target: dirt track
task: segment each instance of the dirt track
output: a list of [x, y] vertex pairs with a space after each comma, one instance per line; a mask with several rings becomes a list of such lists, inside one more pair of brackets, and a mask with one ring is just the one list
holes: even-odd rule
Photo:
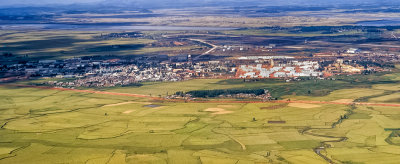
[[188, 101], [180, 99], [167, 99], [156, 97], [152, 97], [147, 95], [137, 94], [124, 93], [108, 92], [104, 91], [84, 90], [73, 89], [63, 88], [50, 87], [42, 86], [20, 85], [14, 85], [11, 84], [7, 85], [0, 85], [1, 86], [25, 87], [31, 88], [48, 89], [52, 90], [69, 91], [85, 93], [90, 93], [107, 95], [122, 96], [135, 97], [144, 98], [148, 98], [154, 100], [160, 100], [172, 102], [180, 102], [201, 103], [296, 103], [317, 104], [327, 104], [348, 105], [354, 105], [377, 106], [398, 107], [400, 107], [400, 104], [375, 103], [371, 103], [359, 102], [355, 103], [351, 102], [346, 102], [324, 101], [317, 101], [295, 100], [290, 100], [292, 101], [284, 100], [260, 101], [240, 101], [218, 100], [200, 100]]

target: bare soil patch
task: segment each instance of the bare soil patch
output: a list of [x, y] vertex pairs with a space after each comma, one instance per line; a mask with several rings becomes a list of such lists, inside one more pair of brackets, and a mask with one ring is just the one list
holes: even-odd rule
[[265, 107], [260, 107], [260, 109], [265, 110], [273, 110], [283, 108], [287, 106], [289, 104], [278, 104], [280, 105], [276, 105]]
[[307, 109], [320, 107], [320, 105], [313, 104], [299, 103], [292, 103], [288, 104], [288, 106], [293, 107], [302, 108]]
[[150, 103], [142, 102], [134, 102], [130, 101], [128, 102], [124, 102], [113, 104], [104, 105], [103, 107], [109, 107], [122, 105], [134, 103], [144, 104], [148, 104]]
[[355, 100], [351, 99], [338, 99], [340, 100], [335, 100], [331, 102], [344, 103], [351, 103]]
[[133, 110], [126, 110], [128, 111], [124, 111], [123, 114], [128, 114], [133, 112]]
[[228, 111], [224, 109], [220, 108], [208, 108], [205, 110], [204, 111], [208, 112], [212, 112], [212, 115], [217, 115], [226, 114], [233, 113], [233, 111]]

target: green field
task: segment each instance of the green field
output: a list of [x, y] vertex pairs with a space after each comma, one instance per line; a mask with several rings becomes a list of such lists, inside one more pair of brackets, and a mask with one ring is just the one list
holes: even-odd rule
[[[63, 91], [43, 90], [27, 88], [2, 88], [1, 122], [3, 126], [1, 131], [2, 141], [1, 145], [2, 159], [0, 163], [26, 163], [34, 158], [37, 163], [58, 162], [82, 162], [89, 161], [95, 163], [118, 160], [130, 163], [140, 162], [163, 163], [169, 162], [184, 163], [181, 158], [185, 161], [210, 163], [219, 161], [230, 162], [266, 162], [280, 159], [279, 157], [300, 149], [311, 152], [313, 147], [322, 139], [299, 134], [298, 130], [307, 126], [325, 126], [335, 121], [338, 116], [344, 112], [347, 106], [339, 106], [323, 107], [327, 112], [321, 112], [321, 108], [307, 109], [308, 114], [298, 118], [298, 114], [306, 110], [291, 107], [279, 109], [274, 111], [259, 109], [273, 104], [207, 104], [154, 102], [144, 99], [129, 98], [116, 96], [112, 97], [101, 95], [78, 93]], [[216, 108], [232, 111], [232, 114], [217, 115], [204, 111], [210, 108]], [[288, 120], [284, 125], [268, 125], [266, 121], [278, 119]], [[274, 151], [274, 156], [265, 157], [266, 151]], [[157, 104], [161, 106], [153, 108], [146, 107], [147, 104]], [[317, 155], [311, 155], [309, 159], [318, 160]], [[314, 115], [318, 115], [327, 119], [321, 120]], [[256, 117], [257, 121], [252, 121], [252, 117]], [[245, 150], [241, 147], [241, 143], [245, 146]], [[281, 135], [288, 136], [282, 139]], [[315, 144], [304, 144], [310, 142]]]
[[355, 30], [339, 33], [337, 33], [325, 34], [320, 31], [312, 32], [297, 33], [291, 32], [287, 30], [268, 30], [250, 29], [247, 29], [243, 30], [227, 31], [223, 32], [226, 34], [233, 35], [242, 35], [261, 36], [273, 36], [292, 37], [312, 37], [329, 36], [333, 36], [352, 35], [359, 35], [364, 33], [356, 30]]
[[[400, 159], [400, 141], [397, 129], [400, 129], [400, 107], [359, 106], [353, 107], [345, 105], [290, 103], [286, 105], [271, 103], [178, 103], [150, 100], [150, 99], [76, 92], [2, 86], [0, 90], [0, 135], [2, 139], [0, 143], [0, 163], [328, 163], [312, 150], [327, 143], [332, 146], [320, 152], [325, 156], [338, 163], [394, 163]], [[359, 99], [374, 102], [379, 100], [385, 102], [389, 91], [397, 91], [396, 76], [378, 81], [376, 75], [363, 79], [356, 77], [333, 81], [317, 81], [311, 80], [292, 83], [283, 83], [279, 80], [264, 80], [256, 82], [246, 82], [235, 80], [195, 80], [173, 83], [144, 83], [142, 87], [109, 88], [108, 91], [158, 95], [175, 92], [206, 89], [267, 87], [274, 88], [290, 88], [280, 97], [301, 100], [350, 102]], [[343, 89], [334, 87], [335, 91], [324, 94], [307, 94], [308, 90], [318, 91], [328, 84], [335, 86], [342, 83]], [[332, 127], [344, 114], [348, 117]], [[347, 137], [345, 141], [337, 142], [339, 137]], [[283, 123], [272, 123], [268, 121], [286, 121]], [[350, 88], [354, 84], [363, 88]], [[306, 86], [301, 89], [294, 89], [301, 85]], [[316, 83], [322, 86], [311, 86]], [[369, 85], [364, 83], [370, 79]], [[292, 94], [293, 90], [299, 94]]]
[[0, 47], [0, 54], [5, 53], [10, 53], [14, 54], [14, 57], [6, 59], [15, 61], [20, 60], [30, 60], [53, 59], [63, 59], [86, 56], [107, 55], [115, 55], [120, 56], [157, 53], [176, 51], [189, 50], [203, 48], [198, 46], [193, 45], [174, 47], [154, 47], [147, 45], [157, 41], [156, 40], [141, 38], [121, 38], [105, 39], [97, 38], [102, 34], [107, 34], [111, 32], [87, 31], [30, 31], [26, 32], [16, 31], [5, 31], [0, 34], [0, 40], [2, 40]]
[[[280, 99], [293, 98], [326, 100], [351, 99], [361, 99], [358, 101], [368, 101], [368, 99], [378, 96], [384, 96], [392, 92], [397, 92], [399, 87], [398, 82], [400, 82], [397, 78], [399, 78], [398, 74], [376, 73], [378, 74], [366, 75], [340, 76], [332, 77], [336, 80], [325, 79], [327, 80], [311, 79], [304, 78], [304, 79], [300, 81], [285, 82], [283, 79], [260, 79], [256, 81], [244, 81], [241, 79], [198, 79], [176, 82], [149, 82], [143, 83], [143, 86], [137, 87], [102, 88], [98, 90], [102, 90], [114, 92], [131, 93], [141, 94], [155, 96], [164, 96], [173, 94], [179, 91], [187, 92], [197, 90], [239, 89], [266, 89], [271, 92], [272, 96]], [[347, 92], [342, 92], [342, 94], [334, 94], [328, 97], [323, 97], [339, 89], [348, 89]]]

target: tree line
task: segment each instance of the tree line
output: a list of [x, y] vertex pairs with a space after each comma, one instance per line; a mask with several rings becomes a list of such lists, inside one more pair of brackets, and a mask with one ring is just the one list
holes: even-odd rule
[[[227, 89], [223, 90], [202, 90], [190, 91], [186, 93], [189, 94], [193, 96], [194, 97], [200, 97], [204, 98], [209, 97], [217, 97], [221, 95], [225, 95], [244, 94], [251, 94], [260, 95], [265, 94], [265, 90], [263, 89]], [[183, 94], [183, 92], [177, 92], [177, 95], [179, 95]]]

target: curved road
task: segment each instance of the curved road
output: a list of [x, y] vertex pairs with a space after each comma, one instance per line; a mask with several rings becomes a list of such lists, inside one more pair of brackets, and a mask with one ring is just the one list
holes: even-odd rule
[[212, 47], [211, 49], [198, 56], [194, 58], [194, 60], [198, 60], [201, 56], [206, 55], [217, 49], [219, 46], [213, 44], [200, 39], [188, 39], [190, 40], [200, 42], [204, 44], [208, 45]]

